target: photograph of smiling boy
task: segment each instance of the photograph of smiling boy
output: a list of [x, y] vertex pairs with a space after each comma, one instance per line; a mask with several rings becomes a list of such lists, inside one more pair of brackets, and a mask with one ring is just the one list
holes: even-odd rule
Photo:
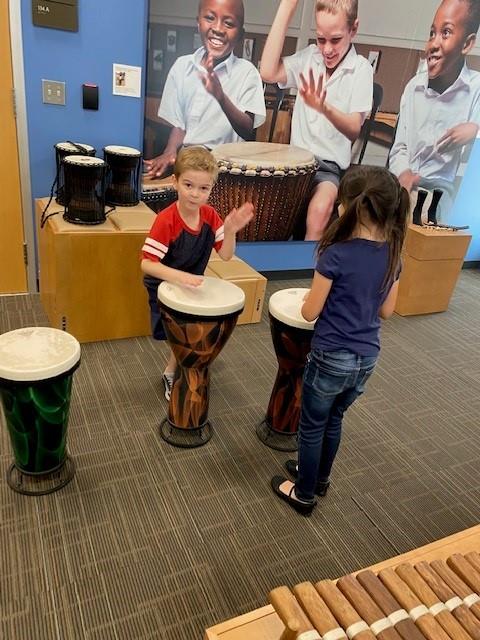
[[291, 56], [280, 58], [287, 30], [297, 7], [298, 0], [281, 0], [280, 4], [267, 39], [261, 60], [260, 69], [263, 80], [267, 82], [276, 82], [282, 88], [297, 88], [299, 92], [294, 105], [291, 129], [291, 144], [310, 150], [316, 156], [319, 166], [311, 199], [308, 207], [305, 240], [319, 240], [328, 223], [336, 200], [340, 177], [351, 161], [351, 144], [358, 137], [363, 123], [372, 106], [373, 86], [373, 70], [367, 59], [357, 54], [351, 42], [358, 30], [358, 0], [320, 0], [316, 2], [315, 11], [317, 42]]
[[390, 153], [389, 166], [409, 192], [419, 187], [430, 190], [442, 190], [442, 194], [437, 217], [442, 218], [451, 207], [454, 184], [464, 147], [475, 139], [480, 123], [480, 73], [469, 69], [464, 59], [473, 47], [480, 22], [480, 0], [443, 0], [436, 11], [425, 48], [426, 58], [426, 70], [419, 72], [407, 85], [402, 96], [396, 137]]
[[198, 10], [198, 28], [203, 46], [192, 54], [179, 57], [172, 67], [167, 77], [159, 109], [158, 116], [173, 126], [166, 147], [161, 155], [146, 161], [147, 177], [154, 178], [163, 174], [174, 162], [178, 149], [183, 145], [203, 145], [210, 149], [219, 144], [255, 139], [255, 129], [264, 122], [266, 114], [262, 83], [259, 73], [252, 63], [234, 55], [233, 50], [244, 34], [244, 8], [242, 0], [201, 0]]

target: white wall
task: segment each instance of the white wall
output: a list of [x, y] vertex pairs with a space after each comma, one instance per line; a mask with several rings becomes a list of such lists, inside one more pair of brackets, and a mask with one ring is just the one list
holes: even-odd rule
[[[359, 7], [360, 28], [357, 38], [358, 42], [397, 47], [423, 49], [434, 13], [439, 4], [439, 0], [376, 0], [360, 0]], [[198, 5], [198, 0], [150, 0], [150, 20], [155, 22], [180, 25], [195, 25]], [[280, 0], [244, 0], [246, 19], [245, 30], [267, 34]], [[299, 38], [298, 47], [303, 47], [308, 39], [314, 35], [313, 8], [314, 0], [300, 0], [288, 34]], [[480, 55], [480, 39], [473, 51], [474, 54]]]

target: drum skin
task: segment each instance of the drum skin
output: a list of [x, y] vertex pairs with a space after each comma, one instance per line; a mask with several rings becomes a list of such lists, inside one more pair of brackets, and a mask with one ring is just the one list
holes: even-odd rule
[[73, 372], [77, 368], [78, 364], [69, 371], [54, 378], [27, 383], [0, 379], [0, 394], [14, 455], [16, 466], [26, 474], [47, 474], [63, 465], [66, 455], [66, 442]]
[[266, 421], [269, 427], [274, 431], [286, 434], [297, 434], [300, 415], [301, 403], [302, 380], [307, 356], [311, 349], [312, 331], [307, 329], [302, 329], [290, 326], [286, 324], [269, 314], [272, 339], [276, 356], [279, 366], [267, 410]]
[[195, 316], [175, 311], [160, 303], [161, 316], [169, 344], [178, 362], [169, 405], [169, 422], [176, 427], [182, 429], [199, 429], [207, 422], [209, 402], [209, 366], [218, 355], [228, 340], [236, 324], [241, 310], [218, 318]]

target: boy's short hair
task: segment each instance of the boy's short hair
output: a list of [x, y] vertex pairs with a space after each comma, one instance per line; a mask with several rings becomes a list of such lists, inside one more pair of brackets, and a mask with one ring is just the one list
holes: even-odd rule
[[[341, 11], [345, 12], [347, 19], [348, 26], [352, 28], [358, 16], [358, 0], [317, 0], [315, 11], [317, 13], [323, 11], [330, 13], [337, 13]], [[464, 0], [467, 1], [474, 2], [477, 0]]]
[[480, 0], [458, 0], [467, 4], [467, 14], [466, 35], [475, 34], [478, 32], [480, 25]]
[[190, 147], [186, 147], [180, 150], [177, 155], [174, 166], [174, 176], [178, 179], [181, 174], [189, 170], [206, 172], [211, 175], [213, 180], [216, 180], [218, 173], [218, 167], [217, 162], [211, 152], [205, 148], [200, 146], [192, 146]]
[[[244, 24], [244, 7], [243, 0], [235, 0], [237, 1], [237, 5], [240, 11], [239, 12], [239, 16], [242, 28]], [[198, 9], [198, 15], [200, 15], [203, 6], [204, 0], [199, 0]]]

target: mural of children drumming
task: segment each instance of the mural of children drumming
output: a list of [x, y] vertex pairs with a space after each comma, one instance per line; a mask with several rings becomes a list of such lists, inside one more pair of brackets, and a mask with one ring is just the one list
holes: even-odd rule
[[252, 63], [233, 54], [233, 49], [244, 34], [244, 9], [242, 0], [201, 0], [198, 11], [198, 25], [202, 46], [192, 54], [179, 57], [168, 74], [159, 108], [158, 115], [173, 126], [166, 147], [161, 155], [145, 162], [150, 179], [162, 175], [174, 162], [179, 148], [183, 145], [203, 145], [210, 148], [220, 144], [254, 139], [254, 130], [264, 122], [266, 114], [262, 83], [259, 73]]
[[437, 10], [430, 31], [430, 35], [425, 48], [427, 70], [417, 74], [407, 85], [402, 96], [397, 133], [390, 155], [389, 167], [398, 177], [401, 183], [409, 192], [420, 187], [417, 204], [414, 211], [414, 223], [421, 224], [421, 211], [427, 195], [425, 189], [434, 191], [428, 214], [429, 222], [436, 222], [436, 208], [440, 201], [441, 211], [446, 213], [450, 209], [455, 177], [460, 163], [463, 147], [475, 139], [480, 123], [480, 73], [469, 69], [464, 60], [474, 45], [480, 22], [480, 0], [443, 0]]

